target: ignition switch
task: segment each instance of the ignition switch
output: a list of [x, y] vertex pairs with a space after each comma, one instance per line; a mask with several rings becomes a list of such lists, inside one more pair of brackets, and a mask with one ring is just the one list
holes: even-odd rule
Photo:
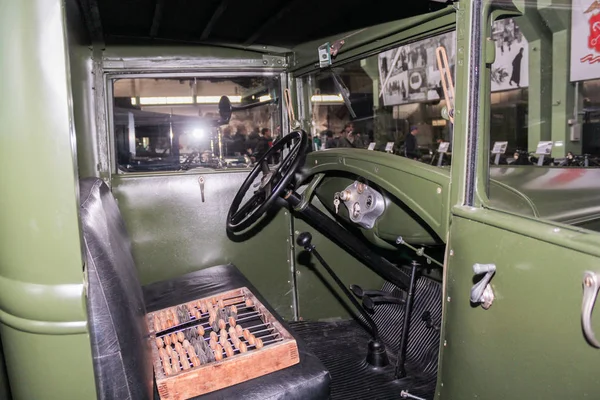
[[354, 203], [352, 211], [353, 215], [353, 218], [357, 219], [360, 215], [361, 209], [360, 210], [360, 205], [357, 201], [356, 203]]
[[351, 198], [351, 193], [349, 190], [345, 190], [341, 192], [340, 193], [340, 199], [343, 201], [349, 201]]

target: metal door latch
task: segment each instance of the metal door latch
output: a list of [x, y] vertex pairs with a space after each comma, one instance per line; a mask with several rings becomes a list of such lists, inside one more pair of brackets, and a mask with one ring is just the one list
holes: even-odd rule
[[490, 283], [489, 283], [496, 271], [496, 266], [493, 264], [479, 264], [477, 263], [473, 265], [473, 270], [476, 276], [477, 275], [485, 274], [485, 276], [477, 283], [472, 287], [470, 297], [471, 302], [476, 304], [481, 303], [482, 308], [486, 309], [486, 310], [490, 308], [495, 298], [495, 296]]
[[584, 334], [588, 342], [593, 346], [600, 349], [600, 343], [595, 337], [591, 323], [593, 308], [595, 304], [600, 284], [597, 273], [586, 271], [583, 278], [583, 291], [582, 314], [582, 323]]
[[205, 178], [202, 176], [201, 175], [198, 179], [199, 184], [201, 193], [201, 201], [204, 202], [205, 202], [204, 188], [205, 181]]

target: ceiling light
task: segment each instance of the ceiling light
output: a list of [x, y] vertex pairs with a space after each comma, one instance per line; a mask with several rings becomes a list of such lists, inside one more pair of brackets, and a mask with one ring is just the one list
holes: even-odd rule
[[[218, 104], [222, 96], [197, 96], [195, 101], [199, 104]], [[231, 103], [240, 103], [242, 97], [240, 96], [227, 96], [229, 99]]]
[[314, 95], [311, 97], [311, 101], [317, 103], [315, 102], [343, 103], [343, 100], [344, 101], [341, 95], [339, 94], [337, 95]]

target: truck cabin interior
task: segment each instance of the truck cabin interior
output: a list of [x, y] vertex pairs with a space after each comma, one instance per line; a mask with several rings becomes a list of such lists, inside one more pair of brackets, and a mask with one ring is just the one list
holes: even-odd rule
[[[378, 75], [377, 54], [433, 35], [451, 35], [456, 21], [452, 1], [266, 0], [259, 3], [236, 0], [168, 2], [164, 0], [67, 0], [58, 16], [41, 6], [36, 11], [11, 5], [14, 15], [63, 20], [65, 37], [42, 36], [56, 31], [35, 30], [41, 54], [61, 54], [68, 56], [49, 59], [46, 70], [30, 73], [50, 94], [54, 74], [69, 87], [64, 102], [47, 101], [38, 112], [47, 116], [68, 104], [73, 134], [52, 143], [55, 150], [72, 154], [72, 165], [57, 165], [56, 191], [76, 193], [80, 229], [71, 241], [80, 246], [85, 281], [85, 324], [59, 325], [52, 347], [44, 347], [44, 358], [66, 357], [75, 367], [69, 382], [79, 381], [80, 398], [149, 399], [160, 398], [238, 399], [398, 399], [406, 391], [416, 398], [433, 399], [437, 381], [446, 239], [448, 235], [450, 170], [418, 162], [405, 157], [353, 148], [314, 151], [314, 137], [306, 106], [322, 101], [322, 108], [336, 108], [333, 117], [328, 113], [329, 128], [372, 110], [376, 100], [359, 89], [375, 82], [364, 77]], [[178, 379], [196, 368], [196, 359], [180, 359], [182, 353], [170, 339], [180, 333], [198, 356], [196, 345], [220, 330], [199, 300], [246, 287], [271, 318], [269, 326], [239, 305], [232, 326], [241, 325], [249, 331], [241, 342], [231, 339], [231, 356], [223, 346], [217, 351], [198, 345], [208, 355], [199, 365], [251, 353], [259, 338], [265, 350], [276, 347], [287, 331], [296, 342], [297, 354], [291, 352], [290, 366], [273, 370], [267, 361], [213, 373], [210, 381]], [[42, 361], [34, 366], [19, 361], [19, 350], [26, 342], [47, 346], [43, 335], [30, 334], [31, 338], [8, 327], [2, 329], [8, 381], [16, 399], [42, 392], [45, 380], [62, 382], [63, 372]], [[192, 304], [188, 314], [155, 326], [146, 315], [183, 304]], [[235, 136], [258, 127], [256, 141], [273, 138], [264, 149], [237, 147]], [[72, 263], [51, 265], [59, 283], [66, 285], [78, 281], [67, 269]], [[524, 195], [491, 183], [499, 201]], [[19, 383], [23, 374], [39, 372], [47, 378], [28, 386]], [[320, 67], [323, 43], [335, 66]], [[59, 299], [74, 309], [79, 298]], [[441, 112], [439, 104], [431, 104], [431, 112]]]
[[[96, 390], [101, 398], [171, 398], [188, 390], [206, 399], [229, 398], [334, 399], [397, 398], [402, 390], [430, 399], [436, 386], [442, 290], [441, 286], [445, 231], [443, 195], [429, 202], [418, 202], [419, 191], [448, 193], [448, 172], [429, 167], [415, 175], [414, 166], [402, 167], [397, 156], [372, 157], [363, 150], [344, 149], [335, 154], [311, 152], [311, 137], [297, 124], [297, 88], [292, 84], [294, 70], [314, 68], [319, 44], [343, 40], [342, 50], [358, 49], [377, 35], [383, 38], [403, 31], [390, 22], [404, 20], [403, 25], [415, 26], [414, 18], [442, 18], [449, 15], [448, 5], [438, 2], [389, 3], [380, 1], [367, 5], [358, 1], [267, 1], [260, 4], [234, 0], [195, 2], [84, 0], [66, 2], [82, 225], [87, 269], [89, 326]], [[294, 365], [233, 384], [227, 384], [239, 371], [213, 375], [214, 382], [194, 392], [183, 384], [165, 385], [166, 370], [157, 371], [147, 339], [153, 328], [145, 326], [144, 314], [242, 287], [249, 288], [297, 342], [299, 361]], [[276, 140], [261, 164], [256, 157], [241, 157], [227, 148], [233, 141], [206, 141], [206, 148], [185, 154], [190, 136], [211, 137], [248, 120], [271, 129]], [[278, 344], [277, 334], [256, 324], [249, 329], [267, 344]], [[182, 98], [190, 95], [198, 97], [190, 104], [150, 104], [151, 98]], [[364, 207], [364, 213], [351, 208], [350, 198]], [[105, 342], [108, 335], [121, 346]], [[225, 156], [214, 162], [214, 152]], [[173, 378], [176, 361], [171, 357]]]

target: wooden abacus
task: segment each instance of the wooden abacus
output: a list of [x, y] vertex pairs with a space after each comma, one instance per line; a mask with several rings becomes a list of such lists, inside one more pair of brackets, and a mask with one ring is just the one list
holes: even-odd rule
[[286, 368], [300, 362], [296, 341], [246, 287], [171, 307], [147, 314], [151, 335], [156, 381], [161, 399], [183, 400], [224, 388]]

